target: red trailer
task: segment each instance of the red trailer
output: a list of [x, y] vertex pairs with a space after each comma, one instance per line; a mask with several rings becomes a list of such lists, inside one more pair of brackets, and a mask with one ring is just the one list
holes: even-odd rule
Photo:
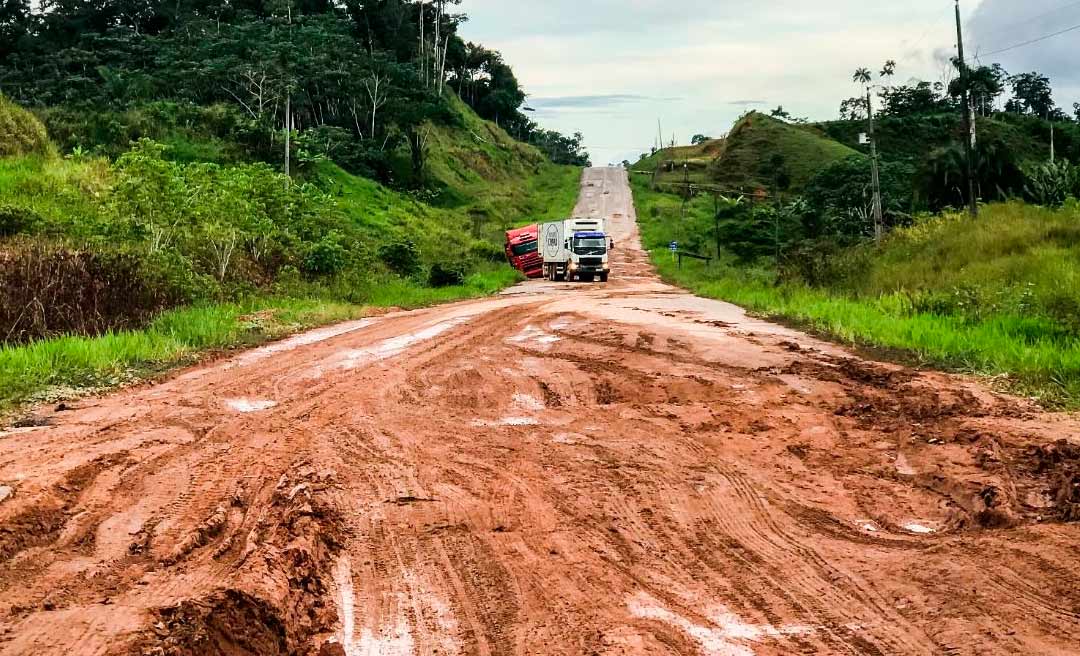
[[506, 232], [506, 255], [510, 264], [530, 278], [539, 278], [543, 276], [543, 258], [539, 252], [538, 244], [539, 236], [539, 226], [535, 224]]

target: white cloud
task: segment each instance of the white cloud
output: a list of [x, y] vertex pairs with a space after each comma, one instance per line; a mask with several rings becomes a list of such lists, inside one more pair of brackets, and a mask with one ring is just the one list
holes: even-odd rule
[[[462, 29], [464, 37], [502, 51], [537, 106], [537, 118], [544, 126], [569, 133], [582, 131], [597, 164], [634, 157], [653, 144], [660, 117], [666, 137], [685, 142], [695, 133], [722, 134], [747, 107], [746, 100], [774, 107], [781, 104], [791, 113], [819, 120], [834, 117], [841, 100], [855, 93], [850, 74], [858, 66], [878, 67], [887, 59], [898, 60], [898, 81], [914, 77], [936, 81], [942, 77], [942, 68], [933, 53], [955, 47], [953, 4], [944, 0], [911, 0], [905, 3], [869, 3], [862, 0], [772, 0], [548, 0], [542, 3], [519, 0], [464, 0], [460, 9], [471, 16]], [[1080, 42], [1075, 35], [1061, 37], [1060, 52], [1043, 43], [1013, 59], [1005, 54], [1000, 58], [1009, 70], [1042, 70], [1055, 79], [1059, 104], [1071, 107], [1076, 69], [1065, 64], [1074, 59]], [[965, 0], [965, 18], [971, 18], [972, 53], [977, 51], [992, 27], [1005, 26], [1060, 5], [1062, 0], [984, 0], [981, 5]], [[1044, 17], [1055, 25], [1080, 23], [1080, 3], [1068, 10]], [[1037, 35], [1046, 27], [1036, 20], [1025, 26]], [[595, 100], [547, 103], [550, 98], [591, 98]]]

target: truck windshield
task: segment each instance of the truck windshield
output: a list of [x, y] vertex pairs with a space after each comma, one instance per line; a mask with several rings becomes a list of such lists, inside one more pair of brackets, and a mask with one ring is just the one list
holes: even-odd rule
[[518, 257], [538, 251], [538, 241], [531, 241], [526, 243], [516, 245], [512, 247], [513, 254]]
[[575, 238], [573, 241], [573, 250], [576, 255], [604, 255], [607, 251], [607, 240], [602, 237], [592, 237], [588, 238]]

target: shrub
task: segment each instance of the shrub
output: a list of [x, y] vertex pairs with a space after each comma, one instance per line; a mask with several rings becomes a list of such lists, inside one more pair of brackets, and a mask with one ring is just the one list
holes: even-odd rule
[[341, 243], [341, 237], [336, 233], [331, 233], [310, 247], [304, 262], [304, 271], [310, 274], [321, 275], [332, 275], [340, 272], [345, 268], [347, 261], [347, 250]]
[[488, 241], [475, 241], [470, 248], [470, 255], [478, 260], [495, 263], [502, 263], [506, 262], [506, 254], [504, 249], [498, 245]]
[[420, 251], [416, 244], [409, 238], [384, 245], [379, 249], [379, 258], [394, 272], [406, 277], [415, 275], [421, 271], [421, 256]]
[[461, 263], [436, 263], [431, 268], [428, 279], [429, 285], [437, 288], [455, 286], [463, 284], [467, 276], [467, 272], [465, 266]]
[[5, 97], [0, 94], [0, 157], [33, 154], [47, 155], [51, 152], [51, 148], [46, 130], [40, 121], [28, 111], [14, 104]]
[[1056, 162], [1047, 162], [1031, 166], [1024, 169], [1025, 182], [1024, 187], [1025, 195], [1029, 201], [1039, 205], [1050, 207], [1060, 207], [1076, 189], [1078, 175], [1075, 170], [1067, 161], [1060, 160]]
[[0, 205], [0, 237], [10, 237], [14, 235], [32, 230], [36, 226], [42, 224], [42, 218], [37, 213], [30, 209], [11, 205]]
[[190, 301], [193, 288], [178, 283], [179, 274], [160, 261], [156, 268], [140, 253], [117, 250], [91, 250], [44, 242], [17, 239], [0, 248], [0, 342], [23, 342], [62, 333], [94, 334], [141, 325], [158, 311]]

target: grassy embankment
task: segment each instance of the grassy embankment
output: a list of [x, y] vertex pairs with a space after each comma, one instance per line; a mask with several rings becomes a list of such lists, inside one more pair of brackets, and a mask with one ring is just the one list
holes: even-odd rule
[[814, 287], [779, 277], [771, 265], [751, 266], [728, 258], [709, 269], [693, 261], [679, 270], [666, 252], [666, 245], [686, 230], [708, 232], [712, 223], [711, 200], [697, 199], [690, 204], [685, 226], [668, 219], [682, 200], [650, 189], [643, 175], [633, 183], [644, 244], [663, 277], [702, 296], [733, 302], [756, 314], [793, 323], [846, 344], [887, 350], [903, 359], [950, 370], [1000, 378], [1009, 388], [1037, 397], [1050, 406], [1080, 408], [1080, 248], [1080, 207], [1051, 210], [1015, 203], [987, 206], [977, 223], [957, 213], [925, 220], [911, 228], [897, 231], [879, 247], [869, 245], [850, 250], [836, 262], [828, 285]]
[[[446, 184], [456, 198], [455, 204], [429, 204], [324, 163], [306, 174], [308, 181], [325, 191], [303, 210], [317, 213], [321, 229], [339, 237], [343, 251], [330, 251], [332, 257], [345, 256], [347, 264], [337, 275], [318, 275], [285, 268], [258, 285], [234, 276], [217, 282], [199, 271], [202, 252], [181, 252], [185, 275], [201, 283], [189, 306], [166, 310], [137, 328], [84, 335], [50, 334], [30, 341], [5, 339], [0, 348], [0, 411], [10, 410], [20, 403], [108, 387], [193, 362], [204, 352], [250, 346], [323, 324], [362, 316], [369, 307], [416, 307], [491, 294], [519, 280], [517, 273], [500, 261], [499, 227], [535, 218], [569, 214], [577, 192], [580, 170], [548, 164], [536, 151], [511, 141], [503, 132], [471, 115], [465, 121], [482, 125], [492, 138], [479, 141], [466, 131], [444, 131], [431, 150], [429, 164], [435, 176], [444, 181], [446, 170], [469, 177], [471, 184], [454, 187], [454, 179]], [[0, 156], [0, 220], [15, 216], [15, 236], [0, 229], [0, 256], [39, 244], [59, 245], [77, 252], [104, 250], [145, 252], [145, 243], [121, 230], [114, 187], [126, 174], [105, 158], [55, 156], [52, 144], [37, 144]], [[415, 273], [404, 273], [386, 265], [380, 249], [403, 240], [416, 242]], [[427, 274], [436, 264], [462, 262], [460, 283], [433, 284]], [[7, 106], [25, 124], [37, 129], [17, 107]], [[293, 259], [313, 249], [306, 245]]]
[[751, 193], [759, 189], [770, 189], [775, 185], [777, 172], [783, 171], [786, 181], [784, 192], [789, 194], [799, 192], [817, 172], [834, 162], [856, 154], [854, 150], [830, 138], [816, 126], [789, 124], [757, 112], [752, 112], [738, 120], [726, 137], [707, 141], [699, 145], [666, 148], [642, 158], [632, 168], [638, 171], [656, 171], [655, 183], [662, 189], [688, 181], [692, 184], [715, 186], [725, 190]]

